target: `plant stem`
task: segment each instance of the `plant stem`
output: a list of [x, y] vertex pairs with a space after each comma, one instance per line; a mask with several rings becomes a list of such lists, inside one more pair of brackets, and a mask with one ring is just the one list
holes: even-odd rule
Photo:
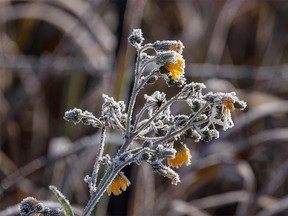
[[[147, 65], [154, 61], [155, 59], [153, 58], [147, 61], [141, 66], [141, 58], [142, 52], [149, 48], [151, 48], [150, 43], [149, 46], [146, 46], [140, 49], [138, 46], [137, 51], [137, 58], [136, 62], [135, 75], [133, 88], [129, 103], [127, 115], [127, 121], [126, 132], [126, 136], [129, 136], [130, 134], [132, 118], [134, 106], [136, 101], [136, 97], [138, 94], [140, 90], [144, 85], [146, 83], [145, 81], [138, 86], [139, 84], [139, 80], [143, 72]], [[147, 76], [146, 79], [147, 81], [153, 74], [153, 72]]]
[[118, 154], [118, 156], [126, 150], [132, 141], [134, 139], [132, 138], [127, 135], [123, 138], [125, 138], [124, 141], [124, 142], [118, 151], [117, 156]]
[[99, 184], [95, 192], [95, 193], [92, 194], [84, 210], [83, 215], [84, 216], [90, 216], [95, 206], [99, 201], [99, 200], [102, 196], [104, 194], [105, 190], [109, 185], [115, 177], [117, 173], [116, 172], [113, 176], [113, 165], [110, 165], [106, 171]]
[[137, 127], [138, 124], [145, 111], [150, 107], [146, 105], [139, 111], [139, 112], [137, 116], [136, 115], [136, 119], [134, 123], [134, 130], [136, 126]]
[[113, 163], [109, 166], [99, 184], [95, 192], [95, 193], [92, 194], [91, 197], [86, 206], [83, 213], [83, 216], [90, 216], [90, 215], [93, 210], [95, 206], [99, 201], [100, 199], [107, 189], [119, 172], [126, 166], [130, 164], [135, 161], [139, 154], [144, 153], [142, 152], [148, 151], [145, 149], [137, 149], [136, 153], [133, 156], [133, 157], [127, 160], [116, 166], [115, 163]]
[[130, 98], [127, 115], [127, 121], [126, 132], [126, 136], [129, 136], [130, 132], [131, 123], [132, 119], [133, 109], [136, 101], [137, 89], [138, 83], [140, 76], [140, 72], [139, 74], [140, 68], [141, 52], [140, 54], [139, 49], [137, 49], [137, 58], [135, 71], [135, 75], [133, 88], [131, 97]]
[[125, 128], [124, 127], [119, 120], [116, 115], [113, 109], [112, 115], [117, 126], [124, 134], [125, 132]]
[[153, 122], [154, 119], [169, 106], [178, 99], [178, 97], [183, 93], [181, 92], [177, 94], [177, 95], [173, 97], [162, 106], [149, 120], [142, 125], [132, 134], [134, 138], [136, 136], [152, 122]]
[[91, 185], [89, 185], [90, 193], [91, 194], [95, 192], [97, 181], [98, 174], [100, 166], [100, 161], [102, 157], [104, 149], [106, 134], [106, 127], [103, 125], [101, 129], [101, 132], [100, 145], [96, 154], [96, 157], [93, 169], [91, 181]]

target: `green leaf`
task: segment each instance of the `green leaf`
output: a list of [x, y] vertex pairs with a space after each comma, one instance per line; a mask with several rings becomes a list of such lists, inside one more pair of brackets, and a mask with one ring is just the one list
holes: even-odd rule
[[72, 207], [69, 202], [65, 197], [55, 186], [51, 185], [50, 184], [49, 188], [54, 194], [55, 195], [62, 206], [64, 210], [66, 216], [74, 216], [74, 213]]

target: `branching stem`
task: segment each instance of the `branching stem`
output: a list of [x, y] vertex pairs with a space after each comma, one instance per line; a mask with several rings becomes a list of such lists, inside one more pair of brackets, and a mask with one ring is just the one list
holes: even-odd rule
[[180, 134], [193, 126], [190, 124], [209, 106], [209, 104], [205, 104], [202, 108], [198, 110], [198, 112], [193, 115], [191, 115], [189, 119], [186, 123], [186, 125], [182, 128], [176, 131], [172, 132], [168, 132], [166, 136], [154, 142], [153, 145], [155, 146], [179, 134]]
[[160, 114], [168, 107], [174, 102], [177, 101], [178, 97], [183, 93], [181, 92], [179, 93], [175, 96], [173, 97], [162, 106], [150, 119], [138, 128], [137, 129], [133, 134], [133, 136], [137, 136], [140, 132], [152, 123], [154, 119], [158, 117], [159, 113]]
[[114, 161], [107, 169], [98, 186], [96, 191], [92, 194], [90, 199], [85, 208], [83, 214], [83, 216], [90, 216], [95, 206], [99, 201], [100, 199], [107, 189], [119, 172], [126, 166], [130, 164], [136, 160], [140, 153], [141, 154], [148, 150], [144, 148], [140, 149], [135, 149], [130, 152], [136, 152], [131, 158], [119, 164], [118, 164]]

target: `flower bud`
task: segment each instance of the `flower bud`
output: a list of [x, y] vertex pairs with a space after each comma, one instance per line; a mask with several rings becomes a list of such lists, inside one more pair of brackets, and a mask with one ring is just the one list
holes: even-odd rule
[[75, 124], [79, 123], [81, 121], [82, 117], [81, 118], [82, 110], [80, 109], [74, 108], [74, 109], [66, 111], [64, 115], [64, 119], [67, 121], [71, 121]]
[[40, 202], [36, 199], [32, 197], [28, 197], [24, 199], [23, 199], [20, 205], [20, 216], [36, 216], [40, 215], [47, 216], [58, 216], [62, 215], [62, 210], [58, 208], [51, 208], [45, 207], [43, 203]]
[[161, 145], [158, 145], [155, 151], [156, 156], [160, 159], [161, 158], [174, 158], [176, 153], [176, 150], [172, 148], [166, 148]]
[[219, 131], [218, 131], [215, 129], [208, 129], [203, 132], [202, 140], [207, 141], [211, 141], [211, 140], [219, 138]]
[[137, 46], [141, 46], [141, 44], [142, 44], [144, 40], [143, 36], [142, 31], [141, 29], [134, 29], [131, 34], [128, 38], [128, 42], [132, 45], [136, 47]]
[[170, 50], [175, 51], [181, 54], [183, 51], [183, 47], [184, 49], [183, 43], [180, 41], [173, 40], [167, 41], [169, 40], [166, 40], [162, 41], [156, 41], [153, 45], [154, 49], [158, 52], [158, 51], [163, 52], [161, 51], [166, 51]]
[[145, 148], [152, 148], [153, 146], [153, 142], [151, 140], [147, 140], [143, 142], [142, 147]]
[[154, 171], [159, 174], [170, 179], [172, 184], [177, 185], [178, 182], [180, 182], [180, 180], [179, 176], [175, 171], [170, 168], [171, 167], [166, 166], [160, 162], [156, 162], [152, 164], [151, 164]]
[[158, 78], [157, 76], [153, 76], [151, 77], [147, 80], [147, 84], [151, 84], [150, 85], [155, 83]]

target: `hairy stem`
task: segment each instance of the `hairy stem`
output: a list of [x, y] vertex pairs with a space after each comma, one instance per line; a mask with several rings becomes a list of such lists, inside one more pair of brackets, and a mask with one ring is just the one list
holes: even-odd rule
[[136, 136], [140, 133], [140, 132], [152, 123], [155, 118], [157, 118], [160, 113], [161, 113], [174, 102], [177, 101], [178, 97], [183, 93], [181, 92], [177, 94], [177, 95], [173, 97], [162, 106], [149, 120], [142, 125], [132, 134], [134, 138]]
[[151, 44], [149, 44], [149, 45], [141, 48], [141, 50], [138, 46], [137, 51], [137, 58], [136, 62], [135, 75], [133, 88], [129, 103], [127, 115], [127, 121], [126, 132], [126, 136], [129, 136], [130, 134], [131, 125], [133, 112], [134, 106], [136, 101], [136, 97], [141, 89], [149, 78], [154, 74], [152, 73], [147, 76], [146, 81], [141, 83], [139, 87], [139, 80], [146, 66], [155, 60], [154, 58], [150, 59], [143, 64], [141, 68], [141, 56], [143, 52], [144, 51], [149, 48], [151, 48]]
[[144, 113], [149, 107], [150, 106], [145, 105], [139, 112], [136, 117], [136, 119], [134, 123], [134, 130], [136, 128], [140, 120]]
[[90, 216], [94, 208], [99, 201], [99, 200], [102, 196], [104, 193], [106, 189], [113, 180], [117, 174], [113, 172], [113, 165], [110, 165], [108, 169], [107, 169], [98, 186], [95, 192], [91, 195], [90, 199], [87, 204], [84, 210], [83, 215], [84, 216]]
[[137, 58], [135, 71], [135, 75], [133, 88], [131, 97], [130, 98], [127, 115], [127, 121], [126, 132], [126, 136], [129, 136], [130, 132], [132, 117], [134, 107], [136, 100], [137, 92], [137, 88], [140, 76], [140, 68], [141, 52], [140, 54], [139, 49], [137, 49]]
[[93, 169], [91, 181], [91, 185], [89, 185], [90, 193], [91, 194], [95, 192], [97, 182], [98, 174], [100, 166], [100, 161], [102, 157], [104, 150], [105, 141], [106, 135], [106, 127], [103, 125], [101, 129], [101, 132], [100, 145], [96, 154], [96, 157]]
[[93, 193], [84, 210], [83, 215], [84, 216], [90, 216], [97, 203], [98, 203], [100, 199], [107, 189], [119, 172], [126, 166], [130, 164], [135, 161], [138, 156], [144, 152], [148, 150], [144, 149], [137, 149], [136, 153], [131, 158], [126, 161], [122, 162], [121, 164], [115, 165], [115, 162], [110, 165], [106, 171], [97, 188], [95, 192], [96, 193]]

